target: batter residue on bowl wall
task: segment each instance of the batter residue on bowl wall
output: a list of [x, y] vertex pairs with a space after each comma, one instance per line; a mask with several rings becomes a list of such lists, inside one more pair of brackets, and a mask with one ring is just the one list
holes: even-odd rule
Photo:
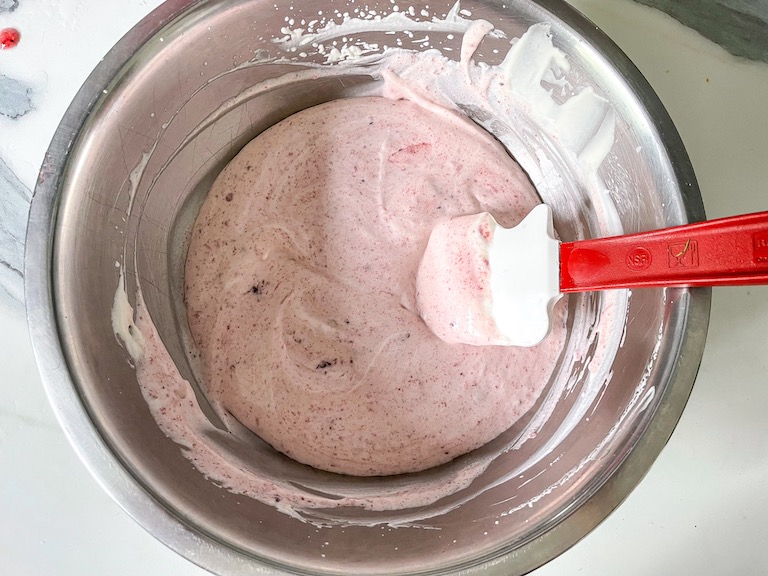
[[[329, 64], [297, 70], [297, 76], [363, 72], [381, 79], [378, 94], [306, 110], [267, 131], [248, 146], [221, 175], [199, 217], [187, 266], [187, 292], [190, 326], [203, 355], [202, 376], [218, 413], [235, 435], [241, 422], [283, 452], [318, 468], [361, 475], [394, 474], [436, 466], [492, 440], [527, 411], [547, 384], [565, 341], [564, 306], [549, 338], [536, 349], [448, 346], [432, 335], [415, 312], [413, 290], [416, 268], [433, 223], [438, 218], [488, 210], [506, 227], [516, 224], [538, 200], [532, 186], [504, 149], [474, 124], [481, 124], [510, 150], [548, 203], [562, 194], [546, 149], [553, 144], [566, 154], [570, 169], [592, 198], [603, 233], [621, 233], [620, 224], [596, 171], [613, 144], [614, 110], [590, 89], [576, 90], [564, 80], [568, 59], [552, 45], [548, 24], [536, 24], [512, 44], [501, 64], [490, 66], [471, 59], [485, 35], [504, 36], [486, 21], [463, 18], [458, 3], [446, 17], [419, 22], [402, 12], [381, 18], [348, 18], [312, 32], [286, 29], [276, 44], [301, 59], [310, 48], [327, 56]], [[408, 511], [375, 521], [402, 524], [441, 514], [493, 486], [480, 486], [443, 508], [420, 509], [468, 486], [499, 454], [519, 446], [545, 422], [559, 396], [573, 384], [574, 374], [559, 376], [521, 437], [495, 454], [478, 457], [415, 486], [406, 482], [377, 491], [309, 490], [282, 477], [248, 467], [237, 454], [221, 451], [221, 433], [204, 417], [191, 390], [164, 348], [138, 290], [135, 326], [121, 274], [113, 314], [114, 330], [134, 358], [140, 386], [162, 431], [185, 448], [184, 453], [202, 473], [231, 490], [258, 499], [302, 519], [323, 518], [310, 510], [353, 506], [374, 510]], [[367, 45], [326, 48], [322, 43], [352, 30], [438, 30], [465, 34], [459, 62], [436, 50], [416, 51]], [[508, 480], [548, 454], [584, 414], [610, 376], [597, 371], [585, 387], [580, 400], [554, 436], [529, 461], [507, 475]], [[609, 366], [620, 336], [606, 335], [595, 349], [592, 332], [569, 343], [572, 358], [592, 354], [600, 365]], [[627, 295], [618, 293], [604, 299], [605, 310], [622, 317]], [[569, 95], [558, 105], [542, 80]]]

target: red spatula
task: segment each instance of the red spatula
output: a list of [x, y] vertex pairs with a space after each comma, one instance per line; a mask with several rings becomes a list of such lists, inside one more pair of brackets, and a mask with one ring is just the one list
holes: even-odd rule
[[488, 212], [441, 221], [432, 232], [417, 278], [417, 302], [421, 316], [437, 335], [448, 342], [481, 345], [505, 345], [532, 346], [544, 339], [550, 330], [550, 312], [563, 293], [638, 287], [708, 286], [768, 284], [768, 211], [635, 234], [564, 243], [554, 239], [551, 208], [540, 204], [517, 226], [508, 230], [499, 226]]

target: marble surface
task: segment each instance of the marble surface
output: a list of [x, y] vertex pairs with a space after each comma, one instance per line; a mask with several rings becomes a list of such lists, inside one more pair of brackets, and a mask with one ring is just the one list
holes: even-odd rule
[[686, 25], [722, 46], [733, 55], [768, 62], [768, 3], [764, 0], [698, 0], [694, 2], [677, 0], [635, 0], [641, 3], [664, 11]]
[[[159, 4], [159, 0], [0, 0], [0, 29], [10, 26], [20, 29], [23, 39], [15, 49], [0, 51], [0, 459], [0, 556], [5, 574], [70, 576], [83, 574], [200, 576], [207, 573], [170, 551], [142, 530], [107, 496], [79, 462], [49, 409], [33, 359], [23, 314], [23, 245], [26, 211], [42, 156], [61, 116], [85, 77], [114, 42], [146, 13]], [[640, 485], [617, 511], [574, 548], [535, 572], [535, 576], [670, 574], [674, 575], [768, 574], [768, 523], [768, 345], [768, 287], [716, 289], [706, 352], [691, 400], [671, 441]], [[680, 131], [693, 162], [710, 218], [768, 209], [768, 65], [735, 56], [690, 29], [660, 11], [625, 0], [569, 0], [611, 36], [637, 64], [661, 98]], [[730, 0], [716, 3], [754, 11], [767, 11], [766, 2]]]

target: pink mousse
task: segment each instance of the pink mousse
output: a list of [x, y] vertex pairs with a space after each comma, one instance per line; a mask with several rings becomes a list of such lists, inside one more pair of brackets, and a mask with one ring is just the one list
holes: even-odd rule
[[355, 475], [386, 475], [417, 471], [441, 464], [487, 443], [514, 424], [533, 405], [550, 378], [565, 342], [565, 325], [561, 314], [546, 341], [534, 348], [456, 345], [441, 340], [425, 324], [416, 305], [416, 274], [434, 224], [451, 217], [488, 211], [505, 227], [515, 226], [540, 200], [524, 172], [492, 137], [458, 114], [436, 114], [408, 101], [369, 97], [330, 102], [290, 116], [249, 143], [219, 175], [195, 222], [186, 267], [186, 300], [190, 327], [202, 358], [202, 380], [211, 398], [278, 450], [299, 461], [324, 470]]

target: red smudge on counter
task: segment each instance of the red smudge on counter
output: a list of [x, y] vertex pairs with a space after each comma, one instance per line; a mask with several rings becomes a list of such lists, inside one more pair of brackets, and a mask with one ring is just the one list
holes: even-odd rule
[[13, 48], [19, 43], [21, 36], [20, 32], [14, 28], [7, 28], [0, 30], [0, 50]]

